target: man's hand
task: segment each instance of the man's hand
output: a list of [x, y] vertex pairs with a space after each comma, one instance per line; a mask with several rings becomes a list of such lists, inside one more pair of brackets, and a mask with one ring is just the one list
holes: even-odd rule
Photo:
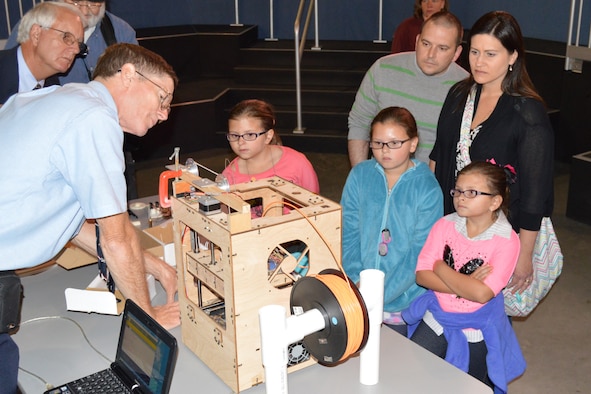
[[175, 300], [175, 295], [177, 292], [178, 286], [176, 269], [167, 264], [167, 263], [148, 252], [144, 250], [144, 256], [146, 264], [146, 272], [154, 276], [155, 279], [158, 280], [164, 289], [167, 295], [167, 303], [173, 303]]
[[362, 140], [348, 140], [348, 153], [350, 161], [351, 169], [358, 163], [368, 159], [369, 155], [369, 145], [368, 141]]
[[178, 302], [172, 302], [161, 306], [153, 307], [153, 316], [158, 323], [162, 325], [165, 329], [169, 330], [176, 327], [180, 325], [180, 307]]
[[[109, 217], [96, 219], [100, 227], [101, 243], [108, 267], [113, 276], [117, 287], [125, 297], [133, 300], [143, 309], [157, 320], [164, 327], [168, 329], [178, 326], [180, 322], [180, 311], [178, 302], [174, 302], [174, 295], [176, 291], [176, 272], [163, 261], [152, 255], [146, 263], [145, 257], [148, 253], [143, 251], [140, 246], [136, 231], [130, 223], [127, 212]], [[147, 286], [146, 273], [151, 273], [161, 282], [167, 293], [167, 304], [152, 308]], [[80, 232], [73, 241], [77, 245], [91, 254], [96, 254], [96, 237], [93, 224], [85, 222]]]

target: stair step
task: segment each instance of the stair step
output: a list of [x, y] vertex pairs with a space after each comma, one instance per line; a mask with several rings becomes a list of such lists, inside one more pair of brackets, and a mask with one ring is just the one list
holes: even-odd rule
[[[362, 51], [328, 50], [305, 50], [302, 56], [300, 63], [302, 67], [338, 67], [339, 69], [348, 68], [356, 68], [367, 69], [379, 58], [388, 54], [383, 52], [376, 52], [370, 53]], [[242, 48], [240, 52], [240, 64], [247, 65], [258, 65], [262, 66], [272, 64], [275, 66], [288, 66], [295, 67], [295, 53], [294, 49], [275, 49], [250, 47], [248, 48]]]
[[[302, 122], [304, 126], [316, 129], [336, 129], [345, 134], [348, 129], [348, 114], [356, 93], [352, 91], [345, 92], [339, 91], [321, 91], [311, 90], [302, 92]], [[297, 124], [297, 110], [295, 90], [279, 89], [267, 89], [260, 87], [253, 89], [228, 89], [223, 96], [217, 103], [218, 123], [219, 130], [224, 130], [227, 126], [228, 115], [232, 107], [239, 102], [246, 99], [262, 99], [272, 104], [275, 110], [277, 126], [295, 128]]]
[[[287, 87], [286, 88], [253, 86], [249, 87], [233, 87], [226, 92], [229, 107], [243, 100], [255, 98], [265, 100], [273, 104], [274, 107], [287, 106], [295, 106], [297, 100], [295, 87]], [[312, 89], [308, 88], [301, 90], [302, 107], [307, 108], [321, 107], [330, 108], [347, 108], [349, 111], [356, 94], [356, 89], [348, 89], [342, 88], [338, 89], [330, 87], [320, 87]]]
[[[366, 70], [343, 70], [328, 68], [323, 69], [301, 69], [300, 79], [302, 87], [317, 86], [329, 86], [352, 87], [356, 88], [360, 85]], [[235, 80], [239, 84], [243, 81], [251, 84], [255, 83], [257, 84], [274, 86], [281, 85], [295, 86], [296, 81], [296, 77], [294, 69], [287, 67], [269, 67], [265, 68], [241, 65], [234, 68]]]

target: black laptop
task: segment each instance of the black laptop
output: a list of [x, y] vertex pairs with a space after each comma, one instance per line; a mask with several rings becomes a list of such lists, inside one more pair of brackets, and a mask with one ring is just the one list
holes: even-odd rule
[[177, 341], [172, 335], [131, 300], [126, 300], [115, 360], [109, 368], [46, 391], [45, 394], [62, 394], [119, 393], [164, 394], [169, 392], [170, 385], [177, 354]]

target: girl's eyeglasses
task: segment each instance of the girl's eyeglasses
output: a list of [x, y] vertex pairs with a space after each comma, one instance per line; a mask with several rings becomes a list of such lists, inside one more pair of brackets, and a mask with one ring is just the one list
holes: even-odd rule
[[471, 189], [465, 190], [456, 189], [452, 189], [450, 190], [450, 194], [453, 198], [458, 197], [463, 194], [466, 198], [471, 199], [472, 199], [479, 195], [492, 196], [493, 196], [493, 194], [479, 191]]
[[389, 149], [400, 149], [404, 143], [410, 141], [410, 138], [409, 138], [405, 140], [395, 140], [386, 142], [376, 141], [373, 140], [369, 141], [369, 147], [373, 150], [381, 150], [385, 146]]
[[236, 142], [240, 140], [241, 137], [244, 141], [252, 141], [256, 140], [259, 136], [266, 134], [268, 130], [257, 133], [252, 132], [248, 133], [242, 134], [227, 133], [226, 136], [228, 141], [232, 142]]

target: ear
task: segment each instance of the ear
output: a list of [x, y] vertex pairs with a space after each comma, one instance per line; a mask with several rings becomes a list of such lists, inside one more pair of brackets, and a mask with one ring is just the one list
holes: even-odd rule
[[275, 133], [274, 129], [269, 129], [265, 135], [265, 144], [270, 144], [273, 140], [274, 135]]
[[126, 88], [130, 86], [132, 81], [135, 77], [135, 72], [136, 70], [134, 65], [130, 63], [127, 63], [122, 66], [120, 71], [119, 74], [123, 84]]
[[415, 39], [415, 48], [414, 48], [416, 52], [416, 47], [418, 46], [420, 37], [420, 33], [419, 35], [418, 33]]
[[457, 46], [453, 59], [453, 63], [454, 62], [458, 59], [462, 52], [463, 48], [461, 44]]
[[37, 24], [33, 24], [29, 32], [29, 39], [34, 46], [37, 46], [40, 38], [41, 30], [42, 30], [41, 26]]
[[494, 195], [491, 200], [490, 211], [493, 212], [497, 210], [502, 204], [503, 200], [502, 196], [498, 195]]
[[510, 55], [509, 59], [509, 63], [512, 67], [516, 61], [518, 57], [518, 53], [519, 52], [515, 51]]
[[418, 137], [414, 137], [409, 141], [410, 145], [410, 151], [411, 153], [415, 153], [418, 146], [419, 141]]

